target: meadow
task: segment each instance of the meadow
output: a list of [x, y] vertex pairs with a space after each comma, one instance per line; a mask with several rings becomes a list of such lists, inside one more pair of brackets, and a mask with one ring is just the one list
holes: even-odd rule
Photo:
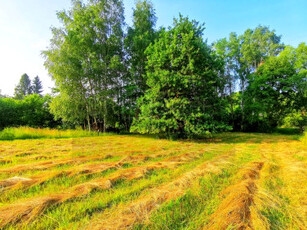
[[49, 130], [46, 135], [32, 139], [0, 141], [0, 229], [306, 229], [307, 205], [306, 186], [307, 182], [306, 169], [307, 138], [295, 135], [250, 133], [220, 133], [209, 139], [199, 140], [181, 140], [173, 141], [138, 135], [113, 135], [63, 138]]
[[97, 132], [90, 132], [85, 130], [79, 129], [72, 130], [70, 129], [66, 130], [62, 130], [46, 128], [41, 128], [21, 127], [12, 127], [10, 128], [5, 128], [4, 130], [0, 131], [0, 140], [10, 140], [31, 139], [36, 139], [53, 138], [57, 139], [62, 138], [86, 137], [93, 136], [97, 136]]

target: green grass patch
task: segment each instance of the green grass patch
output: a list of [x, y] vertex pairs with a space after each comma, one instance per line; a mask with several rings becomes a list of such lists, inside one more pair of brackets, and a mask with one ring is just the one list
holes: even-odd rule
[[[84, 130], [79, 129], [75, 130], [61, 130], [45, 128], [43, 129], [39, 129], [27, 127], [20, 127], [18, 128], [5, 128], [4, 130], [0, 131], [0, 140], [10, 140], [31, 139], [44, 139], [55, 138], [53, 139], [68, 138], [87, 137], [98, 136], [97, 132], [91, 132]], [[101, 136], [104, 135], [111, 135], [109, 134], [101, 134]]]

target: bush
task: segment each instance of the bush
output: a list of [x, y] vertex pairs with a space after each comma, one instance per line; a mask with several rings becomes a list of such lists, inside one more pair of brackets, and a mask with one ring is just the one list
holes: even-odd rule
[[49, 103], [51, 99], [49, 95], [42, 97], [36, 94], [31, 94], [33, 95], [26, 96], [23, 100], [19, 100], [11, 98], [0, 98], [0, 130], [7, 127], [18, 126], [28, 126], [37, 128], [38, 127], [49, 127], [53, 128], [60, 124], [59, 122], [54, 120], [54, 116], [49, 112]]
[[305, 132], [304, 131], [304, 128], [307, 124], [307, 116], [305, 111], [298, 111], [294, 110], [294, 111], [289, 114], [289, 115], [285, 117], [283, 121], [284, 125], [284, 126], [289, 127], [297, 127], [299, 128], [301, 133]]

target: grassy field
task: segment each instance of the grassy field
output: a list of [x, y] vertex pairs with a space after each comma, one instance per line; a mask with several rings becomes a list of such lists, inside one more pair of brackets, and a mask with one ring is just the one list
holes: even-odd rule
[[220, 134], [209, 140], [197, 141], [171, 141], [131, 135], [68, 138], [64, 139], [48, 139], [0, 141], [0, 229], [215, 229], [306, 229], [307, 199], [306, 155], [307, 151], [306, 137], [300, 140], [298, 136], [275, 134], [255, 134], [228, 133]]
[[5, 128], [4, 130], [0, 131], [0, 140], [10, 140], [31, 139], [42, 139], [51, 138], [58, 139], [62, 138], [83, 137], [97, 136], [99, 134], [96, 132], [91, 132], [84, 130], [78, 129], [80, 130], [61, 130], [45, 128], [43, 129], [36, 129], [28, 127], [20, 127], [16, 128]]

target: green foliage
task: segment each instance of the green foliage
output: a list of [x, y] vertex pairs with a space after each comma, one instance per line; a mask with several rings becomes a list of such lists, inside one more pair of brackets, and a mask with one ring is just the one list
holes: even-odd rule
[[22, 112], [22, 101], [11, 98], [0, 98], [0, 129], [4, 128], [5, 127], [13, 126], [17, 124], [22, 124], [22, 120], [21, 116]]
[[27, 95], [23, 100], [19, 100], [11, 98], [0, 98], [0, 130], [6, 127], [15, 126], [19, 126], [42, 127], [54, 127], [60, 124], [59, 122], [54, 120], [53, 115], [49, 111], [49, 104], [52, 97], [48, 96], [42, 97], [36, 94]]
[[250, 84], [247, 91], [246, 98], [247, 103], [246, 112], [248, 115], [248, 126], [252, 125], [260, 120], [265, 121], [268, 129], [276, 127], [280, 118], [284, 113], [285, 108], [287, 108], [292, 99], [295, 95], [295, 70], [293, 66], [289, 61], [289, 60], [282, 57], [270, 57], [264, 64], [260, 66], [255, 74], [251, 76]]
[[102, 123], [104, 131], [109, 126], [113, 126], [114, 122], [108, 117], [120, 117], [119, 111], [114, 103], [121, 103], [122, 87], [121, 89], [122, 77], [125, 75], [123, 46], [123, 33], [122, 28], [124, 24], [123, 5], [121, 0], [107, 0], [105, 1], [89, 1], [86, 5], [80, 1], [73, 1], [71, 10], [58, 12], [58, 17], [62, 24], [62, 28], [52, 28], [53, 36], [49, 49], [43, 52], [46, 60], [45, 65], [56, 84], [57, 89], [60, 93], [56, 98], [52, 105], [52, 112], [58, 117], [78, 123], [87, 121], [89, 130], [93, 126], [98, 126]]
[[217, 89], [221, 83], [217, 76], [219, 70], [220, 64], [217, 59], [211, 51], [209, 46], [202, 40], [203, 26], [195, 21], [191, 21], [181, 16], [174, 20], [174, 26], [168, 31], [163, 31], [155, 44], [149, 46], [145, 53], [148, 55], [147, 72], [147, 84], [149, 88], [143, 97], [139, 100], [140, 112], [138, 119], [135, 120], [131, 130], [143, 133], [163, 133], [169, 136], [188, 137], [208, 134], [208, 133], [227, 128], [222, 122], [217, 120], [223, 109], [219, 101]]
[[307, 116], [305, 111], [298, 111], [294, 110], [286, 116], [283, 121], [283, 125], [287, 127], [298, 127], [302, 133], [304, 130], [304, 128], [307, 124]]
[[157, 38], [157, 33], [154, 28], [155, 28], [157, 18], [156, 18], [153, 6], [151, 2], [147, 0], [142, 1], [138, 0], [135, 8], [133, 14], [133, 27], [129, 27], [128, 30], [127, 36], [125, 40], [125, 47], [129, 55], [129, 67], [131, 78], [130, 85], [133, 85], [136, 92], [134, 92], [136, 98], [144, 93], [147, 88], [146, 81], [146, 71], [145, 67], [147, 59], [147, 54], [146, 56], [145, 51], [150, 44], [154, 43], [155, 38]]
[[121, 107], [122, 117], [123, 120], [118, 122], [117, 124], [124, 123], [118, 126], [124, 126], [126, 130], [129, 130], [134, 116], [137, 109], [137, 99], [142, 96], [143, 96], [145, 91], [148, 87], [146, 84], [146, 69], [145, 69], [147, 58], [145, 51], [150, 44], [157, 38], [157, 33], [155, 30], [156, 18], [154, 9], [151, 1], [147, 0], [142, 1], [140, 0], [136, 2], [135, 8], [133, 11], [133, 25], [129, 27], [124, 41], [124, 48], [127, 55], [126, 61], [127, 75], [123, 80], [124, 84], [121, 101], [122, 101]]
[[[228, 120], [234, 130], [271, 132], [277, 125], [281, 123], [284, 117], [294, 109], [296, 110], [305, 111], [307, 102], [307, 80], [306, 82], [307, 50], [306, 46], [303, 42], [297, 49], [287, 46], [286, 48], [281, 42], [281, 36], [276, 36], [275, 31], [263, 26], [259, 26], [253, 30], [251, 29], [246, 30], [242, 35], [238, 36], [234, 33], [230, 34], [229, 39], [222, 39], [217, 41], [214, 45], [216, 52], [224, 61], [224, 66], [222, 76], [224, 83], [223, 95], [227, 99], [228, 105]], [[238, 97], [234, 97], [237, 90], [239, 85]]]
[[50, 112], [54, 115], [55, 119], [62, 119], [63, 122], [68, 122], [74, 124], [79, 124], [84, 120], [86, 119], [86, 112], [84, 109], [84, 103], [81, 102], [83, 101], [78, 100], [76, 101], [74, 97], [70, 97], [70, 96], [64, 93], [60, 93], [62, 94], [55, 96], [52, 100], [50, 104]]
[[248, 119], [246, 125], [246, 129], [266, 131], [270, 131], [280, 123], [288, 113], [293, 114], [297, 110], [305, 111], [306, 105], [306, 96], [304, 92], [306, 88], [306, 77], [300, 73], [302, 69], [297, 69], [294, 56], [291, 58], [289, 55], [288, 49], [287, 49], [279, 55], [281, 56], [273, 56], [268, 58], [265, 63], [258, 68], [255, 74], [251, 75], [250, 80], [250, 84], [248, 87], [245, 99], [247, 103], [246, 110], [245, 109]]
[[32, 93], [35, 94], [41, 95], [43, 86], [42, 87], [42, 83], [38, 76], [36, 76], [33, 81], [32, 84]]
[[269, 27], [263, 26], [257, 26], [254, 30], [248, 29], [244, 32], [244, 34], [240, 36], [241, 44], [241, 48], [240, 52], [244, 61], [250, 69], [250, 72], [254, 70], [255, 71], [257, 67], [269, 57], [272, 56], [276, 56], [283, 50], [284, 46], [281, 42], [281, 36], [276, 35], [274, 30], [270, 30]]
[[231, 33], [228, 38], [219, 39], [211, 48], [203, 39], [203, 25], [180, 16], [168, 30], [164, 28], [156, 30], [156, 17], [152, 2], [148, 0], [138, 0], [133, 11], [133, 25], [124, 33], [124, 15], [122, 0], [90, 0], [85, 3], [81, 1], [72, 1], [71, 10], [57, 12], [63, 27], [52, 28], [53, 37], [47, 50], [43, 52], [46, 60], [45, 65], [56, 84], [55, 96], [51, 103], [50, 108], [56, 119], [61, 119], [69, 124], [107, 131], [109, 129], [123, 129], [135, 132], [166, 135], [170, 137], [189, 137], [206, 135], [222, 130], [258, 131], [271, 132], [286, 116], [294, 111], [306, 111], [307, 97], [307, 46], [303, 42], [296, 49], [285, 45], [281, 42], [281, 36], [267, 26], [258, 26], [253, 29], [248, 29], [242, 34]]
[[26, 73], [22, 75], [20, 80], [18, 84], [15, 89], [15, 98], [18, 99], [23, 99], [23, 97], [28, 95], [32, 94], [32, 92], [31, 81], [29, 77]]
[[54, 120], [54, 119], [53, 115], [49, 112], [49, 105], [51, 98], [48, 94], [44, 97], [39, 96], [41, 95], [36, 94], [32, 94], [24, 98], [22, 102], [23, 111], [22, 118], [22, 123], [25, 125], [32, 127], [51, 127], [56, 125], [57, 124]]

